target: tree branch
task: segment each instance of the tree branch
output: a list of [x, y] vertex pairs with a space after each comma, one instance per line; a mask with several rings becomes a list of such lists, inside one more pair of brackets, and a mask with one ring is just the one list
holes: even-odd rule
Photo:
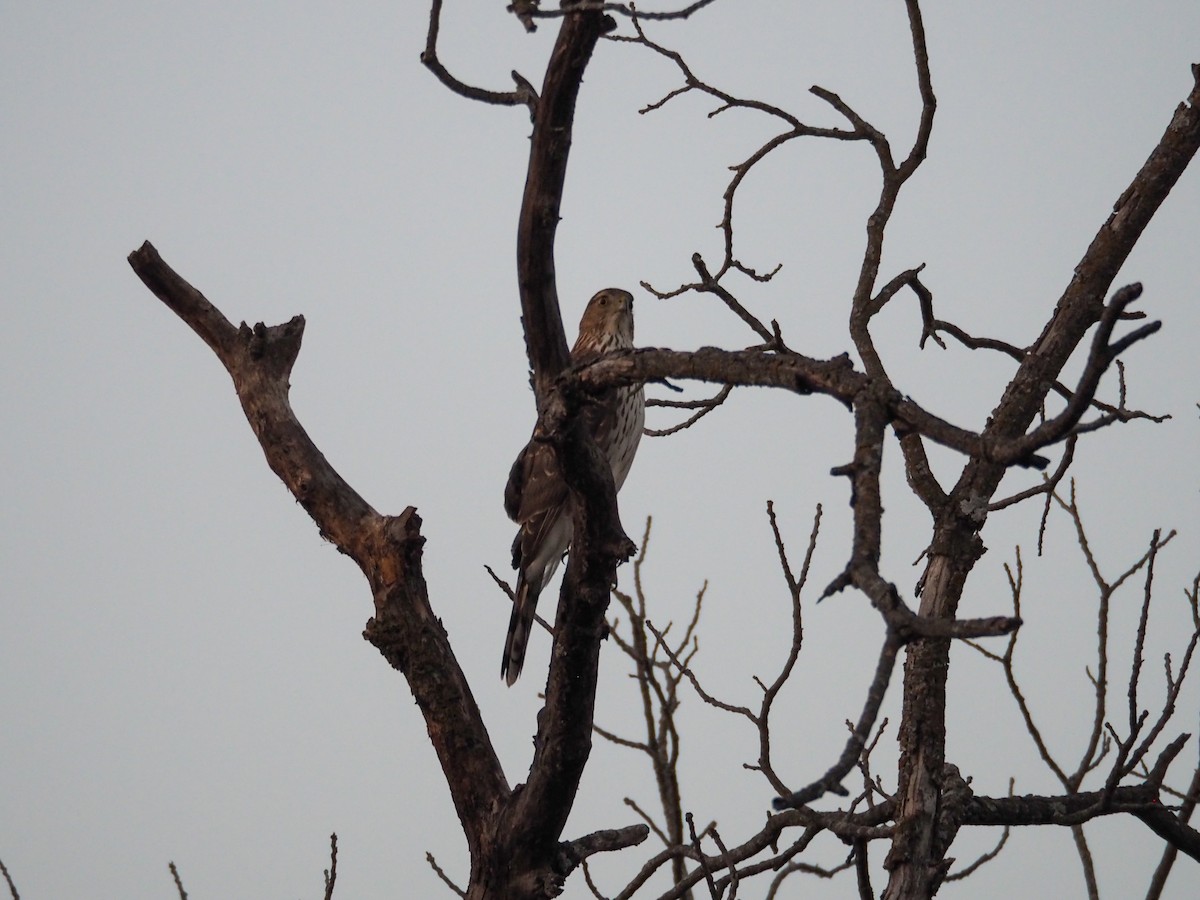
[[130, 265], [146, 285], [212, 348], [230, 375], [247, 418], [270, 466], [316, 523], [322, 535], [357, 563], [372, 587], [376, 614], [367, 624], [364, 634], [406, 679], [423, 714], [474, 859], [481, 852], [488, 815], [511, 793], [468, 683], [450, 647], [444, 628], [430, 606], [421, 561], [424, 540], [415, 508], [409, 507], [399, 518], [379, 514], [343, 480], [307, 435], [290, 406], [288, 377], [300, 349], [304, 320], [298, 316], [282, 326], [233, 327], [202, 295], [169, 267], [149, 242], [128, 256]]
[[375, 549], [370, 536], [380, 527], [382, 517], [342, 479], [320, 452], [295, 417], [288, 398], [290, 372], [300, 349], [305, 322], [301, 315], [280, 326], [233, 327], [215, 306], [167, 265], [149, 241], [129, 256], [129, 263], [143, 283], [209, 345], [230, 375], [247, 419], [260, 443], [269, 465], [318, 525], [322, 535], [355, 560], [366, 572]]
[[528, 167], [517, 232], [517, 260], [518, 282], [527, 352], [533, 376], [537, 408], [541, 410], [557, 376], [568, 366], [569, 356], [557, 293], [554, 257], [555, 236], [560, 216], [560, 207], [571, 143], [575, 105], [585, 68], [600, 36], [616, 26], [612, 19], [600, 12], [587, 11], [565, 17], [548, 65], [534, 123]]
[[454, 77], [441, 62], [437, 54], [437, 43], [440, 27], [440, 18], [443, 0], [432, 0], [426, 45], [420, 55], [420, 61], [451, 91], [469, 99], [495, 105], [525, 105], [529, 108], [531, 119], [536, 117], [538, 105], [537, 93], [527, 80], [514, 71], [511, 76], [518, 87], [512, 92], [498, 92], [468, 85]]
[[649, 836], [650, 830], [645, 824], [638, 824], [619, 829], [601, 830], [560, 845], [564, 873], [568, 873], [589, 857], [597, 853], [617, 851], [642, 843]]
[[[18, 891], [13, 880], [4, 864], [0, 860], [0, 875], [2, 875], [11, 895], [12, 900], [20, 900]], [[186, 895], [183, 895], [183, 900], [186, 900]], [[179, 888], [182, 892], [182, 887]]]
[[579, 782], [591, 748], [600, 643], [606, 631], [605, 617], [618, 562], [629, 558], [637, 549], [621, 527], [611, 470], [577, 413], [583, 396], [580, 392], [556, 391], [549, 399], [542, 420], [547, 437], [555, 443], [564, 476], [571, 493], [574, 516], [571, 551], [559, 599], [546, 692], [546, 705], [540, 716], [533, 761], [526, 787], [515, 799], [510, 829], [520, 836], [513, 844], [543, 847], [558, 840], [574, 802]]
[[[176, 888], [180, 900], [187, 900], [187, 894], [183, 885], [175, 863], [172, 861], [168, 863], [168, 868]], [[16, 898], [15, 888], [12, 895]]]
[[324, 900], [332, 900], [335, 885], [337, 876], [337, 837], [336, 832], [331, 834], [330, 840], [331, 846], [330, 867], [324, 871]]

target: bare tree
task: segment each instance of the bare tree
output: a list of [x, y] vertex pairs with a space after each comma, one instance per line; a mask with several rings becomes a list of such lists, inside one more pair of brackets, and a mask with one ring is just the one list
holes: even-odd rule
[[[770, 872], [769, 897], [794, 873], [832, 874], [800, 858], [817, 835], [829, 832], [846, 842], [860, 897], [873, 897], [867, 850], [877, 841], [886, 846], [887, 900], [931, 898], [947, 877], [968, 876], [978, 863], [951, 873], [950, 848], [962, 827], [1055, 825], [1072, 828], [1092, 897], [1099, 894], [1082, 826], [1096, 817], [1119, 814], [1138, 819], [1162, 838], [1165, 852], [1150, 895], [1157, 896], [1179, 851], [1200, 861], [1200, 835], [1188, 826], [1200, 773], [1172, 796], [1167, 772], [1190, 736], [1171, 731], [1172, 714], [1200, 632], [1196, 582], [1188, 594], [1196, 627], [1167, 666], [1167, 702], [1152, 715], [1138, 697], [1156, 556], [1172, 537], [1156, 534], [1145, 554], [1114, 580], [1088, 552], [1083, 517], [1063, 483], [1081, 436], [1151, 414], [1098, 399], [1098, 389], [1126, 349], [1158, 331], [1158, 321], [1133, 326], [1141, 285], [1112, 286], [1120, 267], [1200, 146], [1200, 66], [1192, 67], [1196, 84], [1095, 235], [1038, 337], [1027, 348], [975, 336], [938, 317], [920, 266], [889, 274], [881, 266], [884, 237], [902, 189], [924, 161], [937, 109], [921, 11], [916, 0], [906, 2], [921, 108], [915, 141], [900, 149], [830, 88], [811, 89], [842, 121], [838, 126], [813, 126], [776, 105], [738, 97], [700, 79], [683, 56], [646, 35], [645, 21], [687, 18], [709, 4], [703, 0], [670, 13], [639, 14], [632, 5], [566, 0], [558, 10], [520, 1], [509, 8], [527, 29], [550, 24], [559, 31], [540, 90], [516, 72], [511, 92], [472, 87], [456, 78], [437, 57], [441, 1], [433, 0], [423, 63], [453, 92], [476, 101], [524, 107], [532, 117], [533, 133], [517, 238], [518, 287], [541, 436], [555, 449], [574, 501], [574, 538], [553, 627], [553, 649], [531, 767], [523, 785], [510, 786], [461, 667], [434, 610], [422, 570], [422, 522], [412, 507], [395, 516], [381, 513], [342, 479], [307, 435], [288, 403], [289, 374], [300, 350], [305, 321], [237, 327], [145, 244], [128, 258], [144, 284], [201, 337], [225, 366], [268, 463], [334, 545], [358, 564], [370, 586], [375, 608], [364, 635], [405, 678], [422, 712], [466, 837], [471, 859], [465, 898], [554, 897], [580, 865], [596, 897], [606, 895], [585, 870], [597, 852], [627, 850], [653, 835], [661, 845], [614, 895], [632, 898], [665, 866], [672, 884], [662, 897], [735, 896], [744, 881]], [[611, 475], [580, 420], [589, 398], [618, 386], [686, 380], [720, 386], [709, 399], [658, 401], [691, 410], [683, 429], [726, 402], [735, 387], [774, 387], [797, 395], [824, 394], [843, 403], [855, 426], [851, 460], [835, 472], [849, 481], [854, 531], [842, 572], [817, 598], [853, 589], [868, 599], [883, 624], [873, 678], [852, 722], [842, 752], [805, 783], [790, 785], [769, 728], [775, 703], [803, 647], [802, 606], [820, 513], [803, 562], [794, 566], [771, 505], [767, 511], [792, 609], [792, 648], [755, 708], [726, 703], [706, 691], [691, 668], [703, 590], [681, 635], [654, 627], [640, 582], [618, 597], [617, 621], [607, 622], [615, 570], [635, 549], [619, 518]], [[756, 336], [749, 349], [640, 349], [570, 369], [555, 276], [555, 240], [579, 88], [593, 51], [605, 37], [634, 44], [676, 66], [681, 85], [645, 109], [652, 111], [688, 92], [708, 96], [720, 110], [739, 108], [770, 118], [781, 130], [734, 167], [724, 195], [721, 259], [692, 256], [696, 281], [653, 293], [714, 295]], [[735, 293], [736, 277], [766, 283], [772, 275], [742, 263], [735, 248], [734, 200], [749, 171], [780, 147], [795, 140], [835, 141], [870, 146], [882, 177], [877, 203], [866, 222], [866, 246], [848, 308], [850, 353], [819, 359], [791, 349], [777, 321], [763, 322]], [[984, 549], [981, 532], [991, 511], [1028, 500], [1065, 511], [1075, 526], [1099, 594], [1094, 726], [1082, 757], [1072, 768], [1045, 744], [1027, 704], [1014, 655], [1021, 621], [1021, 557], [1009, 568], [1012, 608], [981, 619], [957, 615], [964, 588]], [[978, 796], [946, 755], [946, 691], [951, 643], [964, 640], [1000, 667], [1044, 762], [1063, 787], [1056, 796]], [[711, 824], [698, 828], [681, 799], [676, 767], [681, 736], [674, 714], [684, 690], [750, 724], [759, 737], [758, 770], [777, 799], [761, 830], [734, 840]], [[909, 292], [923, 314], [920, 343], [952, 341], [1011, 357], [1014, 371], [982, 431], [957, 426], [909, 397], [884, 365], [871, 329], [882, 309]], [[646, 755], [661, 799], [656, 814], [630, 800], [636, 823], [575, 837], [563, 836], [596, 734]], [[881, 568], [883, 452], [899, 446], [909, 486], [933, 520], [915, 609]], [[646, 733], [633, 739], [598, 727], [593, 718], [600, 643], [610, 632], [634, 666]], [[1113, 725], [1107, 646], [1109, 597], [1118, 585], [1140, 574], [1146, 582], [1135, 661], [1127, 680], [1128, 721]], [[903, 654], [899, 767], [887, 784], [870, 760], [885, 725], [879, 711]], [[930, 442], [960, 454], [963, 466], [952, 485], [935, 478], [926, 453]], [[997, 496], [1003, 477], [1014, 467], [1044, 470], [1043, 484], [1009, 497]], [[1059, 380], [1069, 357], [1086, 346], [1086, 360], [1074, 385]], [[834, 811], [817, 811], [812, 803], [830, 795], [853, 797]], [[332, 895], [336, 869], [330, 866], [326, 895]], [[845, 786], [857, 771], [862, 790]]]

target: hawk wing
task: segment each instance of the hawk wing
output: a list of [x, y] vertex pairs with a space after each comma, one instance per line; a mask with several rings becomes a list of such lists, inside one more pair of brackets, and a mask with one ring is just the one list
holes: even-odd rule
[[539, 525], [541, 519], [554, 518], [568, 500], [568, 491], [560, 471], [555, 453], [548, 444], [531, 439], [518, 455], [511, 467], [504, 494], [504, 505], [507, 515], [522, 527], [518, 539], [526, 534], [535, 541], [543, 530]]
[[531, 440], [522, 450], [513, 464], [505, 491], [505, 510], [520, 526], [512, 546], [512, 558], [517, 577], [513, 608], [500, 671], [511, 686], [520, 674], [540, 592], [557, 567], [570, 542], [571, 524], [568, 507], [569, 494], [552, 448], [547, 443]]

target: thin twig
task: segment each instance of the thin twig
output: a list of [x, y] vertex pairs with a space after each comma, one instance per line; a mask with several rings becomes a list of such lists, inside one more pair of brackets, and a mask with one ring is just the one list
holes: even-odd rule
[[10, 892], [12, 900], [20, 900], [18, 892], [14, 882], [2, 861], [0, 861], [0, 874], [2, 874]]
[[[971, 863], [960, 870], [946, 876], [945, 881], [948, 882], [966, 879], [985, 864], [997, 858], [1005, 846], [1011, 833], [1012, 826], [1005, 824], [1000, 839], [993, 849], [982, 854]], [[1008, 797], [1014, 796], [1015, 780], [1010, 777]]]
[[829, 792], [845, 795], [846, 790], [840, 783], [854, 767], [875, 724], [902, 643], [893, 632], [889, 632], [881, 648], [875, 674], [869, 687], [862, 712], [839, 758], [821, 778], [789, 796], [775, 798], [772, 805], [777, 810], [806, 805]]
[[455, 78], [443, 65], [437, 55], [437, 43], [440, 27], [440, 17], [443, 0], [432, 0], [426, 45], [420, 55], [421, 63], [434, 74], [442, 84], [458, 95], [481, 102], [497, 105], [527, 105], [532, 119], [537, 115], [538, 97], [531, 84], [516, 72], [512, 72], [512, 77], [517, 86], [516, 90], [507, 92], [493, 91], [469, 85]]
[[324, 881], [325, 885], [324, 900], [332, 900], [337, 874], [337, 836], [335, 831], [330, 837], [331, 853], [329, 869], [324, 871]]
[[657, 629], [648, 619], [645, 623], [646, 629], [654, 636], [659, 646], [667, 655], [673, 665], [688, 679], [696, 693], [705, 703], [728, 712], [744, 716], [752, 721], [756, 721], [754, 714], [746, 707], [732, 705], [719, 700], [706, 692], [701, 686], [698, 679], [692, 670], [684, 664], [677, 653], [670, 648], [665, 639], [665, 634]]
[[626, 797], [623, 802], [632, 809], [661, 841], [665, 845], [670, 847], [673, 843], [662, 830], [654, 821], [633, 799]]
[[445, 873], [437, 863], [435, 859], [431, 853], [427, 851], [426, 856], [427, 861], [440, 880], [452, 891], [458, 896], [462, 898], [466, 898], [466, 891], [458, 887]]
[[594, 897], [598, 900], [607, 900], [599, 890], [592, 877], [587, 859], [581, 862], [585, 882]]
[[643, 435], [650, 437], [662, 437], [674, 434], [690, 427], [702, 418], [724, 403], [731, 393], [733, 385], [725, 385], [715, 396], [706, 400], [696, 401], [649, 401], [649, 405], [681, 407], [689, 406], [698, 407], [698, 411], [681, 423], [675, 425], [665, 429], [643, 428]]
[[168, 866], [178, 893], [180, 900], [187, 900], [187, 894], [184, 888], [175, 863], [171, 861]]
[[[497, 585], [506, 595], [511, 603], [515, 598], [513, 589], [506, 580], [501, 579], [489, 565], [485, 564], [484, 567], [490, 576]], [[539, 614], [535, 612], [534, 618], [536, 622], [542, 626], [549, 634], [553, 635], [554, 631], [553, 626], [548, 622]]]
[[691, 840], [692, 847], [707, 883], [712, 900], [718, 900], [719, 896], [714, 881], [712, 871], [707, 858], [702, 851], [700, 839], [695, 829], [693, 814], [689, 811], [685, 816]]
[[727, 875], [729, 891], [728, 900], [736, 900], [737, 890], [739, 883], [739, 876], [736, 864], [730, 859], [728, 849], [723, 842], [715, 825], [708, 829], [714, 842], [720, 851], [723, 864], [727, 870]]

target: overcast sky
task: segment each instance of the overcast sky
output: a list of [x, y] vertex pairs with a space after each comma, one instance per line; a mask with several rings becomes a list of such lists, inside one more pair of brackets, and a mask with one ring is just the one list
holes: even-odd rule
[[[418, 62], [429, 14], [421, 3], [9, 3], [0, 8], [0, 341], [3, 541], [0, 548], [0, 854], [25, 898], [173, 897], [167, 861], [176, 861], [191, 898], [318, 898], [332, 830], [340, 835], [338, 898], [449, 897], [424, 860], [426, 851], [465, 885], [466, 845], [407, 685], [360, 636], [372, 602], [360, 572], [329, 545], [268, 469], [215, 356], [135, 279], [125, 257], [146, 239], [235, 323], [308, 318], [291, 394], [298, 416], [336, 469], [381, 512], [421, 511], [431, 598], [466, 669], [512, 784], [527, 772], [549, 640], [534, 640], [522, 681], [507, 690], [498, 674], [508, 608], [483, 568], [506, 572], [512, 531], [500, 503], [509, 464], [533, 425], [516, 290], [513, 243], [530, 127], [524, 109], [486, 107], [449, 94]], [[1026, 345], [1038, 334], [1084, 249], [1190, 89], [1189, 63], [1199, 62], [1200, 3], [928, 2], [925, 12], [938, 114], [927, 163], [903, 192], [886, 248], [883, 277], [923, 262], [939, 315], [971, 331]], [[739, 390], [725, 407], [683, 435], [645, 441], [620, 501], [624, 526], [636, 539], [655, 516], [645, 581], [655, 622], [686, 618], [697, 590], [708, 581], [696, 671], [711, 691], [747, 704], [784, 659], [790, 611], [763, 508], [771, 498], [797, 563], [819, 502], [826, 512], [806, 607], [806, 647], [776, 724], [777, 766], [795, 786], [821, 775], [836, 755], [874, 667], [882, 626], [859, 594], [811, 603], [845, 563], [849, 537], [846, 481], [828, 473], [851, 457], [851, 419], [828, 399]], [[755, 343], [745, 326], [707, 297], [657, 302], [637, 284], [668, 288], [692, 279], [691, 253], [719, 260], [721, 197], [729, 170], [778, 129], [770, 121], [686, 95], [649, 116], [636, 112], [680, 84], [671, 64], [635, 46], [602, 42], [582, 88], [556, 261], [569, 333], [592, 292], [610, 284], [635, 291], [638, 343], [682, 349]], [[1154, 528], [1180, 532], [1159, 559], [1142, 697], [1161, 698], [1163, 652], [1180, 659], [1191, 625], [1182, 592], [1199, 568], [1200, 170], [1192, 165], [1117, 280], [1145, 283], [1140, 307], [1165, 328], [1127, 353], [1129, 404], [1174, 418], [1110, 429], [1081, 441], [1074, 470], [1094, 554], [1110, 579], [1143, 553]], [[832, 89], [905, 149], [920, 111], [901, 2], [739, 3], [719, 0], [689, 21], [650, 29], [718, 87], [783, 106], [814, 125], [842, 124], [807, 88]], [[879, 172], [867, 146], [797, 141], [764, 162], [738, 195], [737, 252], [749, 266], [783, 269], [771, 284], [729, 283], [761, 320], [778, 319], [790, 347], [816, 357], [850, 350], [844, 324]], [[1018, 668], [1047, 739], [1073, 769], [1090, 727], [1096, 596], [1065, 516], [1051, 515], [1043, 559], [1036, 558], [1037, 506], [994, 514], [962, 610], [973, 617], [1010, 611], [1002, 567], [1021, 544], [1026, 578]], [[949, 756], [984, 794], [1055, 792], [994, 666], [961, 646], [952, 657]], [[688, 695], [681, 713], [685, 806], [735, 844], [760, 826], [772, 792], [741, 764], [756, 758], [755, 734]], [[918, 345], [916, 304], [901, 297], [875, 327], [899, 389], [962, 426], [980, 428], [1013, 368], [1003, 358]], [[527, 35], [498, 2], [447, 2], [440, 56], [463, 81], [507, 90], [513, 68], [539, 84], [556, 26]], [[1016, 833], [1000, 858], [943, 897], [1083, 896], [1083, 881], [1065, 830]], [[623, 796], [655, 805], [650, 771], [630, 752], [598, 744], [566, 837], [634, 822]], [[1122, 818], [1088, 826], [1105, 897], [1141, 896], [1160, 852], [1145, 826]], [[929, 522], [907, 494], [894, 442], [886, 462], [885, 574], [910, 596]], [[636, 737], [635, 694], [614, 646], [604, 647], [597, 722]], [[1123, 726], [1124, 683], [1142, 578], [1114, 599], [1114, 725]], [[616, 892], [656, 846], [598, 861], [603, 890]], [[795, 877], [790, 896], [853, 897], [853, 881]], [[896, 689], [875, 769], [894, 788]], [[1187, 691], [1169, 733], [1200, 729], [1200, 691]], [[1181, 860], [1168, 896], [1200, 894], [1200, 865]], [[953, 852], [964, 864], [999, 839], [984, 830], [962, 835]], [[847, 849], [826, 837], [804, 859], [836, 866]], [[1178, 785], [1199, 755], [1194, 737], [1172, 773]], [[962, 459], [935, 452], [937, 474], [951, 481]], [[1036, 483], [1022, 472], [1003, 491]]]

